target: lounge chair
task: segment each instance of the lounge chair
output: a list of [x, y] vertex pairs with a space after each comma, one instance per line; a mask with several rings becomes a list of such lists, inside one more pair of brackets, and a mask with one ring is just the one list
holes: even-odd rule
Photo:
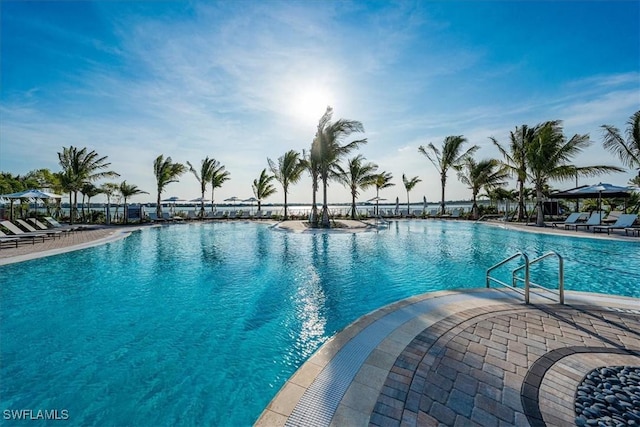
[[50, 229], [42, 230], [38, 230], [23, 220], [21, 219], [16, 219], [15, 221], [19, 227], [22, 227], [26, 232], [33, 233], [44, 233], [52, 237], [60, 237], [62, 232], [61, 230], [48, 230]]
[[587, 229], [592, 226], [597, 226], [601, 224], [601, 221], [603, 212], [593, 212], [587, 221], [582, 223], [565, 224], [565, 229], [569, 229], [573, 228], [577, 231], [579, 227], [584, 227]]
[[459, 219], [461, 215], [462, 211], [461, 209], [453, 209], [452, 214], [451, 212], [450, 218]]
[[[48, 226], [37, 219], [38, 218], [27, 218], [27, 221], [38, 231], [53, 230], [52, 228], [48, 227]], [[70, 228], [61, 227], [59, 230], [55, 230], [57, 231], [65, 233], [72, 231], [72, 229]]]
[[12, 236], [8, 236], [3, 232], [0, 229], [0, 249], [1, 247], [2, 249], [3, 245], [7, 245], [9, 244], [13, 245], [17, 248], [19, 243], [22, 241], [27, 241], [24, 239], [22, 239], [18, 237]]
[[81, 231], [85, 229], [87, 227], [82, 226], [78, 226], [64, 225], [59, 222], [52, 217], [43, 217], [43, 220], [48, 224], [54, 229], [57, 229], [63, 231], [70, 232]]
[[605, 225], [610, 225], [616, 222], [619, 217], [624, 213], [620, 211], [610, 211], [606, 217], [602, 219], [602, 223]]
[[15, 237], [27, 239], [31, 239], [33, 244], [37, 238], [39, 240], [42, 239], [43, 243], [45, 239], [50, 239], [51, 237], [45, 233], [39, 233], [25, 232], [18, 227], [14, 224], [7, 220], [2, 220], [4, 221], [0, 221], [0, 225], [9, 231], [12, 235], [11, 237]]
[[625, 235], [627, 235], [631, 234], [631, 236], [636, 236], [636, 235], [640, 237], [640, 227], [628, 227], [624, 229], [625, 231]]
[[552, 221], [551, 226], [556, 228], [560, 225], [565, 225], [565, 229], [567, 225], [572, 225], [577, 223], [582, 220], [587, 219], [587, 214], [582, 212], [574, 212], [569, 215], [564, 221], [560, 222], [553, 222]]
[[605, 229], [609, 235], [610, 231], [616, 229], [622, 229], [631, 228], [634, 223], [639, 217], [635, 214], [622, 214], [618, 219], [613, 225], [602, 225], [594, 226], [593, 232], [601, 232]]

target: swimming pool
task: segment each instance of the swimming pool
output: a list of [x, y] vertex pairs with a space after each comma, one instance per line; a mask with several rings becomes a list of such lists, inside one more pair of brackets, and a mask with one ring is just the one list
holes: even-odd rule
[[[81, 251], [0, 267], [0, 409], [68, 410], [69, 425], [251, 425], [286, 380], [323, 342], [360, 316], [399, 299], [434, 290], [483, 286], [486, 268], [520, 249], [534, 256], [553, 249], [565, 256], [565, 288], [640, 297], [640, 252], [638, 242], [620, 242], [525, 233], [479, 224], [449, 221], [399, 221], [380, 233], [332, 234], [297, 234], [275, 231], [262, 224], [236, 222], [180, 225], [143, 230], [124, 240]], [[538, 273], [553, 279], [553, 262]]]

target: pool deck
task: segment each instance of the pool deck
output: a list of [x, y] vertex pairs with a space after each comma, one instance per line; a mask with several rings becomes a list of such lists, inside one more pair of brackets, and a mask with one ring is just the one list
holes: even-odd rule
[[[512, 291], [480, 288], [429, 293], [401, 301], [364, 316], [326, 342], [284, 385], [256, 422], [257, 426], [517, 426], [573, 425], [575, 389], [589, 371], [604, 366], [629, 365], [640, 366], [640, 299], [566, 291], [566, 305], [561, 305], [541, 296], [533, 296], [530, 304], [524, 304], [521, 295]], [[0, 265], [86, 248], [124, 238], [141, 227], [112, 227], [87, 230], [40, 242], [0, 249]], [[557, 228], [539, 228], [513, 224], [496, 223], [492, 226], [520, 229], [525, 231], [640, 242], [639, 238], [617, 233], [611, 235], [569, 231]], [[371, 224], [342, 220], [344, 226], [336, 232], [373, 231]], [[279, 224], [279, 228], [294, 232], [311, 232], [299, 220]]]
[[565, 305], [555, 304], [540, 296], [527, 306], [518, 293], [493, 289], [472, 289], [461, 291], [442, 291], [411, 298], [383, 308], [363, 317], [329, 340], [288, 380], [257, 421], [256, 426], [553, 426], [575, 425], [574, 399], [577, 387], [585, 375], [595, 368], [623, 365], [640, 366], [640, 302], [636, 299], [568, 292]]

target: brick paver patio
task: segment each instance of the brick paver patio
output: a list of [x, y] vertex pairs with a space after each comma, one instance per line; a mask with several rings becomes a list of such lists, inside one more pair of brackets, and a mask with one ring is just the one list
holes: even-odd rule
[[[263, 413], [256, 425], [405, 426], [551, 426], [575, 425], [574, 402], [577, 386], [589, 371], [604, 366], [625, 365], [640, 366], [640, 302], [636, 299], [568, 292], [566, 305], [544, 303], [527, 305], [508, 291], [474, 289], [469, 291], [426, 294], [379, 310], [353, 324], [327, 343], [291, 378]], [[336, 408], [326, 406], [326, 398], [307, 393], [314, 387], [314, 378], [328, 372], [341, 372], [338, 361], [341, 351], [364, 333], [372, 336], [378, 324], [389, 328], [390, 315], [403, 310], [413, 313], [414, 318], [400, 325], [373, 349], [368, 355]]]
[[[564, 425], [568, 420], [572, 422], [574, 389], [567, 396], [566, 391], [556, 386], [547, 391], [546, 405], [540, 405], [539, 389], [547, 371], [564, 357], [576, 354], [615, 354], [640, 356], [640, 316], [636, 314], [576, 306], [570, 307], [545, 305], [532, 307], [507, 305], [502, 307], [478, 308], [458, 313], [424, 330], [403, 351], [390, 371], [371, 416], [370, 426], [460, 425], [473, 426], [525, 425]], [[596, 358], [595, 365], [607, 363]], [[553, 406], [546, 406], [555, 399]]]

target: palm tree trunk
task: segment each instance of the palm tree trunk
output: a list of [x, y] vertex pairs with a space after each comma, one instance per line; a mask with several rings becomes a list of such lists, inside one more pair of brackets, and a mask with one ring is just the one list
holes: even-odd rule
[[106, 216], [105, 221], [106, 225], [110, 225], [111, 221], [110, 214], [110, 197], [111, 196], [107, 195], [107, 199]]
[[156, 210], [156, 214], [157, 218], [162, 218], [161, 196], [161, 192], [159, 188], [157, 196]]
[[519, 186], [518, 207], [518, 214], [517, 218], [519, 222], [523, 221], [525, 217], [526, 213], [525, 211], [524, 196], [524, 183], [523, 181], [519, 181]]
[[205, 213], [204, 200], [205, 190], [203, 190], [201, 196], [201, 204], [200, 217], [203, 218], [205, 217]]
[[287, 209], [288, 205], [287, 200], [287, 189], [283, 187], [284, 193], [284, 220], [287, 220], [288, 218], [288, 214]]
[[82, 197], [82, 201], [83, 205], [81, 211], [81, 217], [83, 222], [86, 222], [85, 211], [85, 194], [83, 193]]
[[77, 191], [74, 191], [74, 199], [72, 207], [73, 207], [71, 217], [72, 215], [72, 219], [77, 213]]
[[409, 191], [407, 191], [407, 216], [409, 216], [410, 210], [410, 204], [409, 195]]
[[[73, 224], [73, 220], [72, 216], [73, 206], [72, 191], [70, 191], [69, 193], [69, 197], [70, 215], [70, 224]], [[12, 215], [13, 213], [13, 208], [12, 210]]]
[[352, 191], [352, 194], [351, 219], [356, 219], [355, 212], [356, 214], [356, 196], [354, 191]]
[[312, 227], [317, 227], [318, 223], [317, 197], [317, 176], [313, 177], [312, 178], [313, 182], [312, 183], [312, 204], [311, 219], [311, 223]]
[[472, 195], [473, 204], [472, 205], [472, 219], [476, 220], [478, 217], [478, 208], [476, 200], [477, 200], [477, 192], [473, 192]]
[[440, 214], [443, 215], [445, 214], [445, 192], [446, 180], [446, 176], [442, 176], [444, 177], [441, 177], [441, 210]]
[[215, 187], [213, 187], [212, 190], [212, 195], [211, 204], [212, 202], [211, 209], [212, 214], [214, 211], [214, 193]]
[[124, 201], [124, 209], [123, 207], [124, 215], [124, 224], [127, 224], [128, 222], [128, 212], [127, 199], [125, 196]]
[[544, 221], [543, 200], [543, 196], [541, 188], [537, 187], [536, 186], [537, 210], [537, 216], [536, 225], [540, 227], [544, 227]]
[[322, 218], [321, 223], [323, 228], [329, 228], [330, 226], [327, 199], [327, 177], [323, 175], [322, 179], [323, 183], [323, 197]]

